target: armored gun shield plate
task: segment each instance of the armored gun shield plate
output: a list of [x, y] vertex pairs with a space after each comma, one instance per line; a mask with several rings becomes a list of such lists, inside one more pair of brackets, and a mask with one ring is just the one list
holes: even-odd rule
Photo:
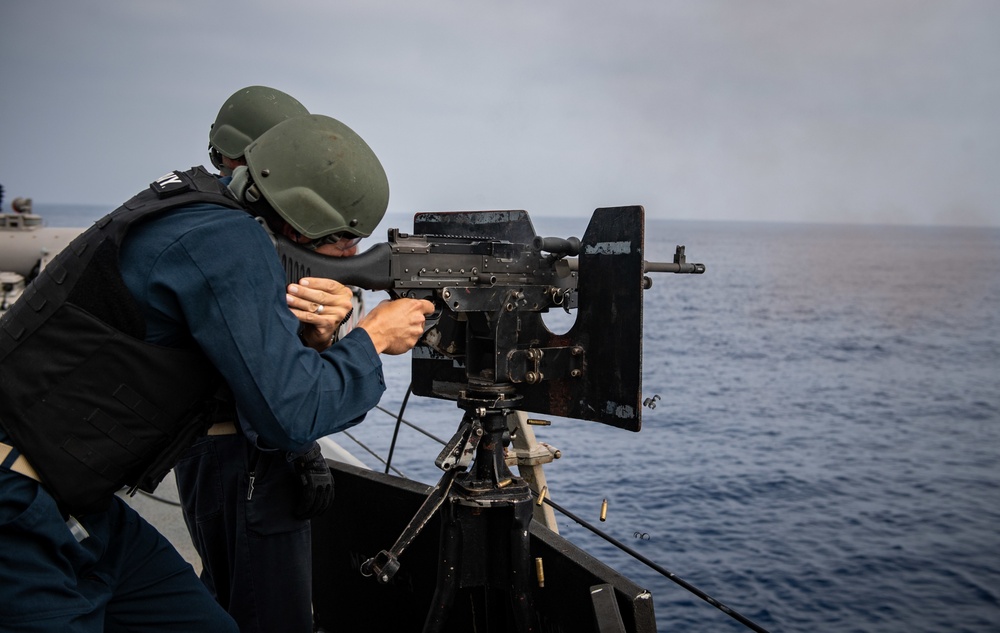
[[[553, 415], [595, 421], [633, 431], [641, 429], [641, 394], [643, 303], [644, 208], [638, 206], [596, 209], [581, 242], [577, 296], [578, 312], [574, 325], [565, 336], [575, 345], [585, 349], [585, 365], [581, 378], [552, 381], [546, 394], [538, 394], [552, 403], [549, 408]], [[534, 397], [525, 397], [525, 409], [533, 411]]]

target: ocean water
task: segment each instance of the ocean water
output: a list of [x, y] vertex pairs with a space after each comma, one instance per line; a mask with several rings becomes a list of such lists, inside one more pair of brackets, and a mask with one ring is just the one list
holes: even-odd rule
[[[688, 260], [707, 264], [706, 275], [658, 275], [645, 295], [643, 397], [659, 396], [654, 409], [644, 408], [642, 432], [633, 433], [593, 423], [555, 418], [551, 427], [535, 429], [539, 439], [561, 448], [564, 457], [545, 467], [553, 500], [770, 631], [879, 632], [1000, 632], [1000, 229], [976, 228], [647, 221], [646, 226], [647, 259], [670, 261], [676, 244], [686, 244]], [[745, 627], [563, 516], [559, 518], [559, 532], [652, 592], [659, 631], [740, 631]], [[404, 426], [392, 464], [411, 478], [430, 483], [441, 475], [433, 465], [439, 445]], [[404, 417], [439, 437], [450, 438], [462, 415], [454, 403], [411, 396]], [[391, 443], [393, 419], [377, 410], [350, 434], [384, 457]], [[409, 357], [385, 357], [388, 390], [381, 406], [398, 412], [409, 380]], [[582, 235], [588, 219], [533, 218], [538, 233], [556, 236]], [[104, 209], [49, 209], [35, 205], [54, 224], [94, 220]], [[375, 468], [379, 464], [342, 436], [340, 441]], [[411, 227], [408, 217], [389, 217], [384, 226]], [[607, 522], [598, 521], [602, 499], [609, 500]]]

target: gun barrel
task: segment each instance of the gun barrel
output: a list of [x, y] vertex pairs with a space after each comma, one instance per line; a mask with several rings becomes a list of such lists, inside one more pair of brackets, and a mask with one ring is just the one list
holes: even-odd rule
[[687, 274], [703, 274], [705, 271], [705, 264], [696, 263], [647, 262], [644, 262], [644, 272], [666, 273]]
[[[704, 264], [698, 263], [683, 263], [661, 262], [655, 262], [643, 261], [643, 273], [651, 273], [702, 274], [705, 272], [706, 268]], [[579, 271], [579, 259], [565, 259], [569, 271]]]

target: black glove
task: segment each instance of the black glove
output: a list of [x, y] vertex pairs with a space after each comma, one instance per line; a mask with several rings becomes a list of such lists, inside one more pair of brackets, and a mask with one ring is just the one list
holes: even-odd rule
[[334, 480], [331, 472], [323, 456], [319, 444], [314, 442], [308, 452], [293, 460], [294, 469], [299, 476], [302, 487], [295, 512], [295, 516], [300, 519], [308, 519], [322, 514], [332, 503], [334, 496]]

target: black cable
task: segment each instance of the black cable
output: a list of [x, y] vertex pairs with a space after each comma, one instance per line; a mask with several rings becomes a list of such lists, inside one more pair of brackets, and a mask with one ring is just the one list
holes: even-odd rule
[[[386, 463], [377, 453], [358, 440], [347, 431], [342, 431], [342, 433], [352, 440], [371, 455], [378, 461], [381, 463]], [[394, 467], [391, 468], [398, 476], [406, 478], [404, 474]], [[388, 463], [386, 473], [388, 473]]]
[[448, 442], [436, 436], [403, 418], [379, 405], [375, 407], [381, 411], [394, 418], [398, 418], [404, 424], [444, 446]]
[[579, 524], [605, 540], [661, 574], [690, 592], [746, 626], [757, 633], [768, 633], [767, 630], [695, 587], [659, 565], [580, 518], [551, 500], [546, 496], [544, 501], [557, 510]]
[[409, 398], [412, 392], [412, 381], [407, 389], [403, 399], [397, 419], [387, 459], [385, 463], [386, 465], [385, 473], [388, 474], [396, 443], [399, 431], [402, 421], [402, 417], [406, 407]]

